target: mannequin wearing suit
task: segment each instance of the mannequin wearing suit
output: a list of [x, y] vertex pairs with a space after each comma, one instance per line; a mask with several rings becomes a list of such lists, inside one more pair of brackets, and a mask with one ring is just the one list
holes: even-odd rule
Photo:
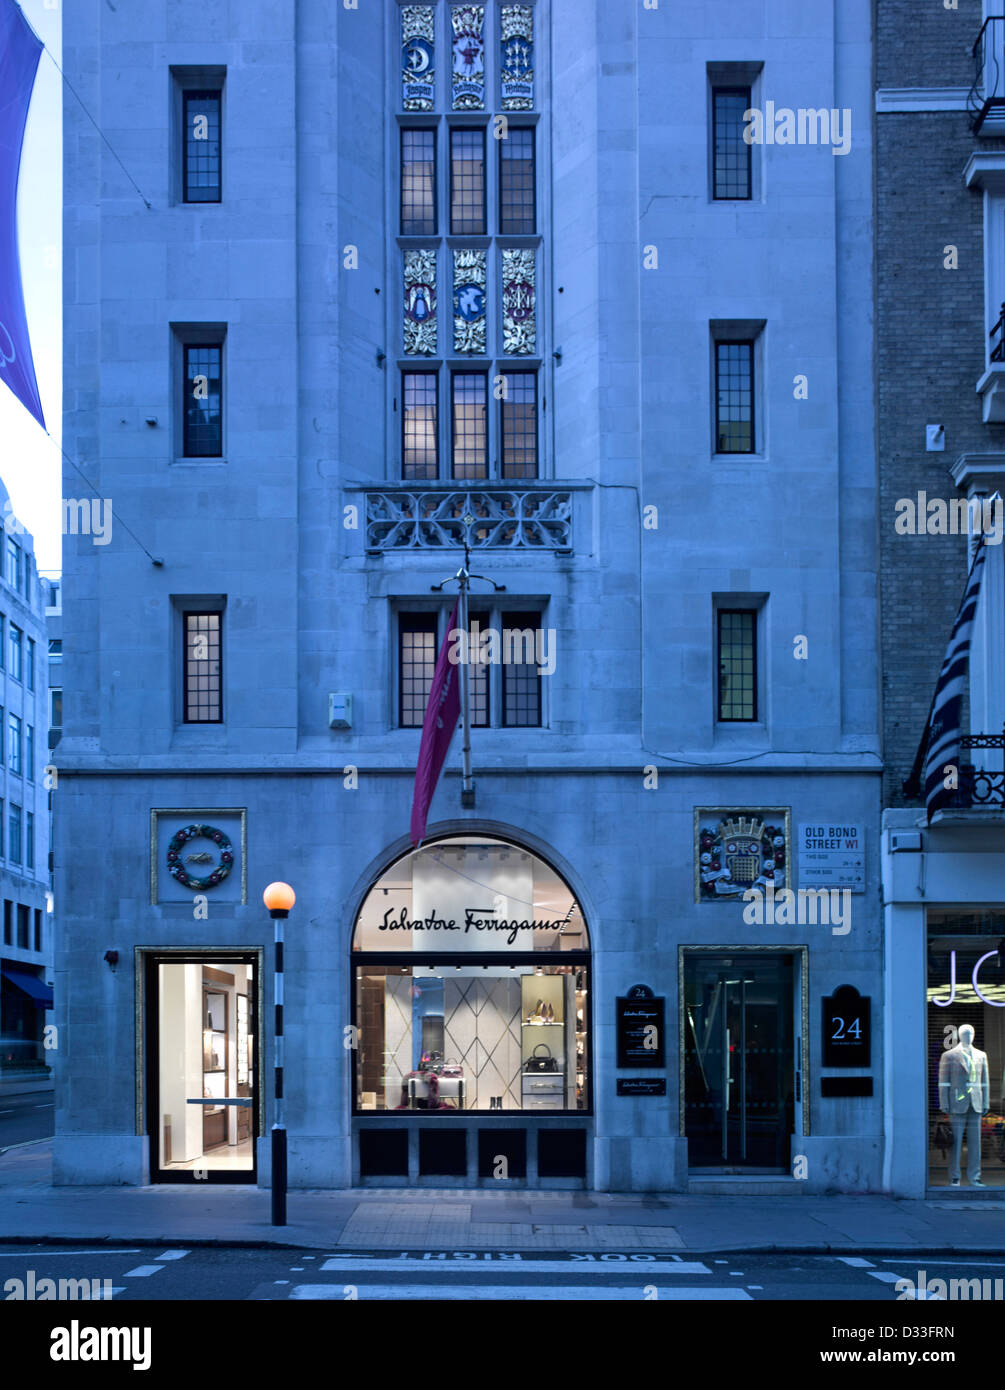
[[981, 1187], [981, 1117], [989, 1108], [989, 1077], [987, 1054], [973, 1046], [974, 1028], [967, 1023], [959, 1027], [959, 1045], [941, 1055], [939, 1069], [939, 1102], [941, 1111], [948, 1116], [952, 1128], [953, 1144], [950, 1166], [950, 1184], [960, 1186], [962, 1141], [965, 1132], [967, 1141], [967, 1176], [969, 1185]]

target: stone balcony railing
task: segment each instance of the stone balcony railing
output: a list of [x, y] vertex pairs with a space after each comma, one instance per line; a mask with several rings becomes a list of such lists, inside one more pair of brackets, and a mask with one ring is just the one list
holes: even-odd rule
[[498, 549], [572, 554], [574, 493], [583, 490], [583, 484], [562, 486], [551, 483], [523, 482], [515, 484], [398, 484], [365, 491], [365, 545], [368, 554], [420, 549], [428, 550], [461, 549], [466, 543], [471, 550]]

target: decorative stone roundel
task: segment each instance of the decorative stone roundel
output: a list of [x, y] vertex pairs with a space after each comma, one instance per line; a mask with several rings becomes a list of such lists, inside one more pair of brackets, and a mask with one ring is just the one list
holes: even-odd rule
[[[217, 885], [227, 877], [233, 867], [234, 857], [230, 839], [222, 830], [206, 824], [191, 824], [178, 830], [169, 843], [167, 853], [167, 861], [169, 872], [183, 887], [198, 892]], [[207, 839], [218, 845], [221, 851], [219, 864], [204, 877], [196, 877], [186, 871], [182, 854], [183, 847], [194, 839]], [[187, 856], [191, 862], [211, 862], [212, 856], [207, 852]]]

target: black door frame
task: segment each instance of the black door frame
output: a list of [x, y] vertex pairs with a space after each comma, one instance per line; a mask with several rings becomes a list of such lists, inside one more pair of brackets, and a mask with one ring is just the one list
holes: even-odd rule
[[[258, 1183], [257, 1141], [261, 1133], [261, 1058], [260, 997], [263, 986], [263, 952], [261, 948], [151, 948], [136, 948], [142, 957], [137, 974], [142, 980], [141, 1012], [144, 1061], [142, 1072], [145, 1084], [141, 1112], [141, 1133], [149, 1140], [149, 1174], [151, 1183], [212, 1184]], [[156, 1126], [160, 1112], [159, 1095], [159, 996], [157, 971], [160, 964], [247, 964], [253, 967], [252, 987], [249, 991], [249, 1028], [253, 1041], [252, 1128], [252, 1166], [248, 1169], [206, 1169], [204, 1177], [198, 1179], [192, 1169], [170, 1171], [159, 1168], [159, 1136]]]

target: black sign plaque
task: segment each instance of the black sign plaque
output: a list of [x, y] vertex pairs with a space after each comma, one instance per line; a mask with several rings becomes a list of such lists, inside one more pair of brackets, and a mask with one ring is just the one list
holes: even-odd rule
[[842, 1076], [820, 1077], [821, 1093], [822, 1098], [857, 1097], [873, 1097], [873, 1076]]
[[665, 1067], [665, 998], [652, 996], [646, 997], [617, 997], [616, 1004], [617, 1069], [661, 1069]]
[[822, 999], [822, 1063], [824, 1067], [845, 1067], [868, 1068], [871, 1064], [871, 1052], [870, 997], [860, 995], [855, 987], [843, 984], [830, 996]]
[[616, 1083], [618, 1096], [666, 1096], [666, 1079], [653, 1077], [632, 1077], [626, 1078], [618, 1077]]

